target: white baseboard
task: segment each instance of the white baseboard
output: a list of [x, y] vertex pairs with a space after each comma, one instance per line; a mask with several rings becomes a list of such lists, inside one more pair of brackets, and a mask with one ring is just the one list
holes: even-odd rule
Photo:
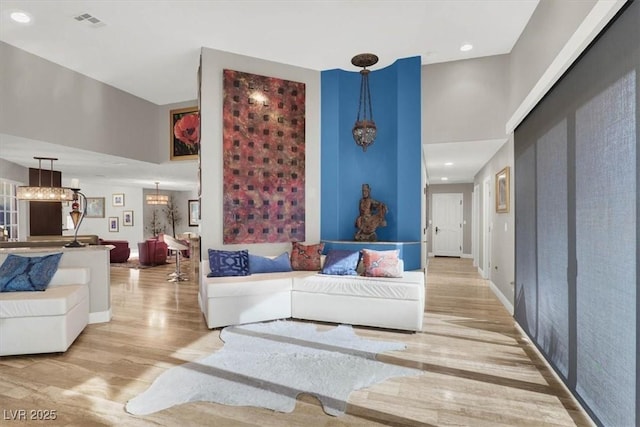
[[477, 270], [479, 274], [482, 278], [485, 278], [484, 272], [480, 266], [477, 266]]
[[95, 312], [89, 313], [89, 324], [98, 323], [103, 323], [108, 322], [110, 321], [112, 317], [112, 312], [110, 307], [108, 311]]
[[513, 303], [508, 300], [495, 284], [491, 281], [489, 281], [489, 286], [492, 291], [504, 306], [513, 317], [514, 311]]

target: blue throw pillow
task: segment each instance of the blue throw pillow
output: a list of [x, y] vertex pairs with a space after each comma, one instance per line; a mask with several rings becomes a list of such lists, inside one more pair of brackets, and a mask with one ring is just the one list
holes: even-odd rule
[[288, 272], [292, 271], [291, 263], [289, 258], [289, 254], [286, 252], [273, 259], [261, 256], [249, 254], [249, 266], [251, 274], [277, 272]]
[[211, 272], [206, 277], [243, 276], [249, 275], [249, 258], [247, 250], [233, 251], [228, 251], [209, 249], [208, 251], [210, 268]]
[[330, 250], [327, 254], [321, 274], [334, 275], [358, 275], [356, 270], [361, 256], [360, 251], [338, 250]]
[[62, 253], [58, 253], [39, 257], [26, 257], [9, 254], [3, 263], [0, 267], [0, 292], [25, 291], [44, 291], [49, 284], [53, 276], [57, 270]]

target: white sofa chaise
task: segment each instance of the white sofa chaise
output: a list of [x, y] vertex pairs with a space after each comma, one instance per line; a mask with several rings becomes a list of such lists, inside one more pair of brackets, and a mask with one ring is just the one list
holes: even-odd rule
[[385, 328], [418, 331], [422, 330], [425, 303], [424, 272], [405, 271], [402, 278], [390, 278], [355, 276], [337, 276], [317, 274], [301, 278], [294, 277], [291, 296], [292, 317], [302, 319], [380, 327]]
[[221, 277], [207, 277], [209, 270], [207, 261], [201, 263], [201, 278], [198, 299], [208, 327], [212, 328], [293, 317], [301, 319], [415, 331], [422, 331], [425, 300], [425, 271], [405, 271], [402, 278], [324, 275], [311, 271], [298, 271], [254, 274], [247, 276]]
[[89, 320], [89, 288], [90, 270], [86, 268], [58, 268], [46, 290], [30, 292], [0, 292], [0, 356], [57, 352], [65, 352], [86, 326]]

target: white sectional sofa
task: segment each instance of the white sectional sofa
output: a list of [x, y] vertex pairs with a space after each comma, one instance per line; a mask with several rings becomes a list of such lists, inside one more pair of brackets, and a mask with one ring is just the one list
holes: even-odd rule
[[57, 352], [65, 352], [89, 322], [89, 288], [90, 272], [89, 268], [58, 268], [46, 290], [30, 292], [0, 292], [0, 356]]
[[247, 276], [221, 277], [207, 277], [209, 270], [207, 261], [201, 263], [201, 275], [199, 295], [199, 303], [209, 328], [287, 318], [293, 318], [414, 331], [422, 331], [425, 301], [425, 271], [405, 271], [402, 278], [325, 275], [310, 271], [298, 271], [254, 274]]

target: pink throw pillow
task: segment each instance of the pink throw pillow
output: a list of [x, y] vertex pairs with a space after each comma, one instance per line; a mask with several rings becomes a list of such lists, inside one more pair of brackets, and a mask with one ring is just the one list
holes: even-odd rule
[[363, 256], [364, 276], [375, 277], [402, 277], [402, 272], [400, 269], [399, 254], [399, 250], [377, 251], [365, 249], [362, 250]]

